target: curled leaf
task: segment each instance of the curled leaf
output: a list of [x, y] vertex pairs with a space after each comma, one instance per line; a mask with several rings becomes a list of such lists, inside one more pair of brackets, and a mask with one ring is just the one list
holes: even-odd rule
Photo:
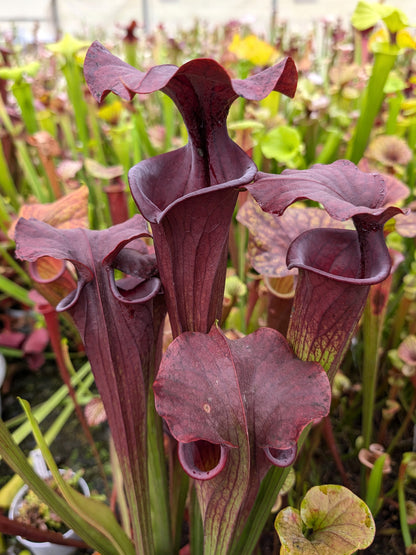
[[375, 230], [366, 232], [361, 238], [357, 232], [351, 230], [318, 228], [306, 231], [293, 241], [288, 252], [288, 268], [299, 267], [299, 276], [287, 338], [301, 359], [318, 361], [327, 370], [332, 381], [348, 347], [365, 305], [370, 286], [384, 280], [390, 273], [391, 263], [389, 254], [384, 241], [383, 230], [375, 226]]
[[172, 434], [180, 442], [179, 457], [185, 471], [197, 481], [196, 485], [203, 518], [207, 527], [204, 531], [214, 552], [225, 552], [234, 530], [252, 508], [261, 480], [271, 465], [288, 466], [294, 461], [297, 451], [297, 443], [300, 433], [309, 423], [327, 414], [330, 403], [330, 387], [326, 374], [318, 364], [303, 362], [296, 358], [282, 335], [273, 329], [261, 328], [251, 335], [231, 341], [214, 325], [209, 334], [186, 332], [177, 337], [168, 348], [162, 360], [154, 386], [156, 409], [165, 420]]
[[129, 179], [132, 195], [142, 214], [151, 224], [159, 270], [165, 293], [170, 320], [174, 337], [185, 331], [199, 331], [207, 333], [216, 319], [221, 316], [230, 223], [237, 197], [239, 188], [252, 181], [257, 171], [253, 162], [228, 135], [226, 122], [230, 105], [240, 96], [252, 100], [261, 100], [274, 90], [293, 97], [296, 88], [297, 74], [293, 61], [289, 57], [269, 68], [244, 80], [232, 79], [222, 67], [212, 59], [195, 59], [181, 66], [163, 65], [152, 68], [145, 73], [129, 65], [113, 55], [98, 42], [94, 42], [87, 53], [84, 70], [87, 83], [94, 97], [101, 102], [110, 91], [129, 101], [136, 94], [153, 92], [160, 90], [173, 100], [181, 114], [188, 132], [188, 144], [181, 148], [141, 162], [130, 170]]
[[[226, 338], [220, 330], [213, 326], [209, 334], [187, 332], [178, 337], [169, 347], [162, 361], [154, 386], [157, 410], [165, 419], [173, 435], [184, 444], [201, 440], [231, 448], [236, 448], [235, 430], [239, 427], [263, 450], [270, 461], [279, 466], [291, 465], [296, 454], [296, 442], [302, 429], [310, 422], [325, 415], [330, 394], [327, 379], [320, 366], [313, 363], [305, 363], [296, 358], [281, 334], [269, 328], [261, 328], [251, 335], [232, 341]], [[304, 383], [310, 384], [305, 391]]]
[[347, 160], [339, 160], [329, 165], [317, 164], [306, 170], [286, 170], [278, 175], [258, 173], [253, 184], [246, 187], [264, 211], [281, 215], [289, 205], [297, 200], [308, 199], [321, 203], [332, 218], [342, 221], [354, 217], [359, 217], [366, 221], [383, 224], [390, 218], [399, 213], [403, 213], [402, 209], [391, 206], [385, 206], [387, 191], [384, 179], [380, 174], [361, 172], [356, 165]]
[[[150, 538], [150, 516], [146, 451], [147, 447], [147, 408], [148, 388], [152, 381], [161, 325], [164, 317], [164, 305], [154, 259], [140, 238], [149, 236], [146, 222], [139, 214], [130, 220], [105, 230], [67, 229], [56, 229], [41, 221], [20, 219], [16, 227], [17, 257], [33, 262], [45, 256], [70, 261], [76, 269], [78, 277], [76, 288], [57, 304], [57, 311], [68, 310], [75, 322], [81, 335], [104, 406], [119, 458], [124, 480], [130, 510], [142, 519], [133, 528], [140, 549], [147, 550], [146, 545], [140, 547], [140, 532], [145, 544]], [[125, 277], [116, 280], [114, 270], [120, 270]]]

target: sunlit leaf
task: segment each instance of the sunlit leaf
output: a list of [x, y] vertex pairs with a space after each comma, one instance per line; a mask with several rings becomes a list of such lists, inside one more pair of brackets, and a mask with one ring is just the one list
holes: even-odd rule
[[408, 85], [406, 83], [400, 76], [395, 73], [391, 72], [388, 78], [384, 87], [384, 92], [385, 94], [396, 93], [400, 91], [402, 91], [407, 88]]
[[376, 51], [378, 47], [377, 45], [382, 44], [388, 44], [389, 40], [389, 35], [388, 30], [384, 27], [377, 28], [370, 36], [368, 43], [368, 49], [372, 52]]

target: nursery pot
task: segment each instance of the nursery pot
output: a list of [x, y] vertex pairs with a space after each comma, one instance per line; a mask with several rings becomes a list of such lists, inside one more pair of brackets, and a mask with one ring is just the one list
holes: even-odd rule
[[[35, 555], [69, 555], [75, 552], [76, 548], [71, 546], [60, 545], [49, 542], [34, 542], [26, 539], [20, 536], [16, 536], [18, 541]], [[10, 506], [8, 518], [13, 519], [17, 517], [20, 506], [29, 488], [29, 485], [24, 485], [17, 493]], [[90, 491], [86, 481], [81, 477], [78, 482], [78, 486], [83, 494], [88, 497], [90, 496]], [[69, 539], [80, 539], [71, 529], [63, 534], [63, 537]], [[60, 469], [61, 474], [67, 471]]]
[[[6, 376], [6, 371], [7, 367], [6, 362], [4, 355], [0, 353], [0, 388], [2, 386]], [[1, 394], [0, 396], [0, 415], [1, 417], [2, 407], [2, 403]]]

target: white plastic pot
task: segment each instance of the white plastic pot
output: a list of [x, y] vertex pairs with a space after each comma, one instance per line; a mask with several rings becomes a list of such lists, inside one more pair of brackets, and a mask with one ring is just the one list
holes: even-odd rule
[[[71, 555], [76, 549], [75, 547], [55, 544], [48, 542], [34, 542], [26, 539], [20, 536], [16, 536], [16, 538], [22, 545], [28, 549], [35, 555]], [[19, 508], [29, 488], [26, 484], [18, 491], [11, 504], [9, 510], [9, 518], [14, 519], [17, 517]], [[88, 497], [90, 496], [90, 491], [86, 481], [82, 478], [80, 478], [78, 484], [83, 494]], [[73, 530], [69, 530], [62, 536], [67, 539], [80, 539]], [[64, 470], [60, 470], [61, 474], [65, 472]]]
[[[2, 386], [6, 376], [6, 372], [7, 366], [6, 361], [4, 355], [0, 353], [0, 388]], [[2, 409], [2, 405], [1, 394], [0, 396], [0, 417], [1, 415]]]

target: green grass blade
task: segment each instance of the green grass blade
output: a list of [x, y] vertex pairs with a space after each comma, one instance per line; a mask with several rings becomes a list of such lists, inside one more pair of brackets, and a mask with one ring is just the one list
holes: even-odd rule
[[30, 300], [27, 290], [19, 285], [13, 281], [0, 274], [0, 291], [11, 297], [17, 301], [27, 306], [33, 306], [34, 302]]
[[375, 517], [380, 507], [380, 495], [383, 479], [383, 474], [384, 464], [387, 454], [383, 454], [375, 462], [368, 481], [366, 498], [365, 501], [370, 510]]
[[66, 503], [68, 508], [73, 514], [76, 521], [76, 526], [70, 525], [86, 542], [100, 551], [101, 555], [135, 555], [135, 551], [132, 543], [117, 522], [111, 510], [103, 503], [91, 498], [87, 498], [69, 486], [67, 482], [62, 477], [35, 419], [27, 401], [20, 400], [31, 426], [34, 437]]
[[42, 183], [42, 180], [37, 171], [32, 161], [26, 145], [21, 139], [16, 139], [15, 143], [18, 161], [23, 172], [26, 178], [32, 193], [40, 203], [45, 203], [50, 201], [48, 188]]
[[9, 165], [8, 167], [1, 140], [0, 142], [0, 186], [2, 190], [3, 195], [9, 199], [10, 203], [15, 210], [18, 210], [19, 207], [18, 192], [15, 186], [15, 184], [9, 170]]
[[366, 89], [364, 99], [355, 131], [351, 141], [348, 147], [347, 158], [357, 164], [360, 160], [367, 146], [370, 135], [375, 119], [379, 112], [385, 95], [384, 91], [384, 87], [391, 69], [394, 67], [397, 57], [397, 50], [392, 47], [390, 51], [378, 52], [375, 54], [374, 63], [371, 76]]

